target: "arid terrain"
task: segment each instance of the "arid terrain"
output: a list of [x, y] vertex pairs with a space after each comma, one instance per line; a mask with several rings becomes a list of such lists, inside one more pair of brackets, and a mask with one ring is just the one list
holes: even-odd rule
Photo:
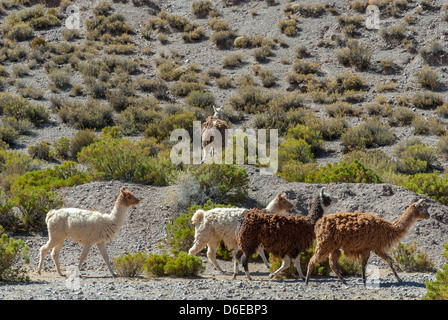
[[[394, 137], [393, 143], [371, 147], [393, 157], [396, 145], [414, 137], [437, 150], [431, 168], [443, 172], [447, 168], [446, 151], [437, 145], [446, 134], [448, 112], [442, 106], [448, 107], [448, 23], [442, 6], [445, 1], [382, 1], [391, 4], [380, 10], [380, 28], [402, 25], [398, 42], [390, 40], [377, 29], [366, 29], [365, 24], [365, 10], [355, 9], [354, 1], [234, 1], [213, 1], [214, 8], [238, 37], [247, 36], [271, 40], [272, 52], [260, 61], [255, 57], [257, 47], [235, 47], [232, 40], [226, 48], [219, 48], [211, 38], [215, 32], [210, 25], [211, 16], [199, 17], [192, 12], [193, 1], [175, 0], [145, 1], [111, 1], [114, 14], [118, 12], [135, 31], [131, 36], [133, 49], [125, 54], [110, 54], [105, 52], [112, 49], [105, 38], [87, 41], [87, 27], [81, 22], [78, 35], [67, 42], [63, 34], [64, 22], [52, 27], [34, 30], [31, 38], [11, 45], [3, 28], [1, 45], [22, 46], [27, 53], [16, 60], [5, 56], [1, 58], [0, 91], [22, 96], [24, 87], [31, 87], [42, 94], [25, 98], [35, 105], [43, 105], [50, 115], [48, 121], [29, 130], [10, 145], [9, 149], [26, 153], [29, 147], [46, 140], [51, 146], [62, 137], [70, 138], [83, 127], [62, 117], [55, 101], [85, 104], [93, 96], [91, 82], [85, 74], [95, 66], [89, 65], [81, 72], [80, 64], [117, 56], [137, 63], [136, 71], [125, 76], [117, 72], [95, 75], [112, 92], [119, 87], [128, 97], [156, 99], [160, 114], [175, 106], [183, 111], [191, 107], [189, 100], [174, 90], [179, 79], [162, 80], [166, 87], [162, 98], [157, 98], [154, 88], [144, 90], [143, 80], [161, 79], [160, 59], [173, 59], [180, 70], [193, 69], [204, 90], [214, 96], [213, 104], [225, 106], [227, 119], [233, 128], [253, 128], [257, 116], [276, 121], [278, 114], [266, 112], [250, 112], [231, 103], [234, 96], [238, 97], [244, 77], [251, 78], [262, 93], [301, 93], [301, 105], [320, 119], [343, 118], [348, 127], [354, 127], [374, 118], [387, 125]], [[29, 283], [23, 284], [0, 283], [0, 299], [47, 300], [144, 299], [251, 300], [286, 299], [388, 300], [419, 299], [426, 294], [425, 281], [435, 279], [435, 273], [399, 273], [404, 282], [398, 284], [384, 262], [372, 254], [370, 260], [372, 287], [364, 287], [360, 278], [350, 276], [345, 286], [335, 277], [311, 279], [309, 287], [300, 279], [267, 280], [268, 272], [262, 263], [254, 263], [249, 266], [255, 281], [248, 282], [242, 271], [236, 280], [231, 280], [232, 262], [219, 262], [229, 274], [220, 274], [201, 252], [206, 270], [197, 278], [112, 278], [109, 273], [96, 247], [92, 248], [84, 266], [79, 284], [74, 286], [58, 276], [48, 253], [42, 275], [36, 274], [39, 248], [48, 240], [47, 232], [37, 232], [20, 236], [30, 248]], [[66, 207], [78, 207], [107, 212], [111, 210], [121, 186], [125, 186], [141, 200], [139, 205], [130, 209], [123, 226], [116, 239], [107, 246], [110, 258], [135, 251], [160, 252], [159, 243], [164, 238], [167, 221], [180, 213], [176, 202], [177, 186], [155, 186], [113, 180], [97, 181], [58, 190]], [[340, 201], [328, 212], [351, 211], [371, 212], [391, 221], [399, 217], [407, 206], [421, 198], [428, 199], [431, 219], [416, 222], [402, 242], [409, 243], [416, 241], [418, 249], [427, 253], [438, 269], [446, 263], [443, 246], [448, 242], [448, 207], [401, 187], [391, 184], [331, 183], [325, 186]], [[264, 207], [278, 192], [284, 192], [293, 203], [296, 214], [306, 213], [316, 192], [322, 185], [286, 181], [275, 175], [263, 174], [255, 167], [245, 166], [250, 178], [249, 195], [245, 207]], [[187, 18], [206, 31], [203, 40], [187, 42], [181, 38], [186, 33], [170, 28], [165, 32], [153, 31], [149, 36], [143, 31], [148, 19], [156, 17], [161, 11]], [[347, 34], [371, 48], [370, 65], [360, 70], [352, 65], [342, 65], [335, 51], [345, 47]], [[287, 36], [276, 24], [290, 18], [283, 9], [290, 3], [321, 4], [325, 9], [318, 14], [296, 13], [298, 31], [294, 36]], [[314, 161], [319, 165], [341, 161], [346, 153], [340, 138], [327, 139]], [[288, 74], [293, 74], [298, 54], [304, 62], [318, 63], [318, 70], [313, 73], [316, 81], [292, 81]], [[127, 125], [130, 118], [119, 117], [127, 106], [113, 108], [111, 95], [95, 97], [92, 110], [103, 104], [111, 110], [111, 125]], [[79, 245], [67, 239], [60, 258], [63, 268], [77, 264], [81, 251]], [[437, 75], [437, 86], [422, 87], [415, 73], [428, 64]], [[330, 92], [330, 83], [338, 88], [353, 78], [335, 79], [346, 72], [363, 78], [362, 88]], [[40, 60], [31, 47], [32, 40], [38, 36], [57, 46]], [[100, 1], [75, 0], [82, 22], [94, 17], [93, 9]], [[442, 99], [439, 104], [423, 108], [411, 99], [417, 93], [433, 93]], [[329, 102], [348, 102], [355, 111], [334, 117], [328, 110]], [[6, 26], [9, 14], [29, 7], [5, 5], [14, 1], [4, 0], [4, 8], [0, 13], [0, 26]], [[55, 86], [49, 75], [55, 69], [70, 73], [69, 82], [66, 86]], [[421, 121], [401, 123], [394, 114], [401, 106], [412, 112], [412, 117]], [[269, 88], [263, 84], [257, 68], [268, 69], [275, 80]], [[434, 41], [439, 45], [437, 54], [425, 59], [419, 49], [428, 48]], [[77, 53], [97, 48], [81, 59], [70, 52], [62, 52], [68, 44], [76, 46]], [[344, 23], [338, 20], [341, 16], [360, 17], [355, 26], [344, 29]], [[231, 54], [239, 54], [241, 61], [229, 68], [222, 61]], [[144, 128], [125, 133], [125, 137], [134, 141], [142, 139]], [[202, 111], [196, 105], [194, 111], [203, 116], [213, 113], [208, 104]], [[50, 159], [42, 163], [42, 168], [60, 164], [60, 159]], [[217, 78], [228, 79], [231, 86], [217, 85]], [[21, 73], [18, 65], [29, 68]], [[63, 12], [63, 22], [69, 15]]]

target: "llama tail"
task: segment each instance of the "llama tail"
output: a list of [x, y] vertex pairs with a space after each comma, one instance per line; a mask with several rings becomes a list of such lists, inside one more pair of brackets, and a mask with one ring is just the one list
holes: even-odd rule
[[48, 220], [49, 220], [56, 210], [53, 209], [49, 211], [46, 216], [45, 219], [46, 224], [48, 224]]
[[205, 211], [200, 209], [201, 210], [197, 210], [194, 214], [191, 221], [192, 221], [192, 223], [196, 225], [200, 223], [203, 219]]

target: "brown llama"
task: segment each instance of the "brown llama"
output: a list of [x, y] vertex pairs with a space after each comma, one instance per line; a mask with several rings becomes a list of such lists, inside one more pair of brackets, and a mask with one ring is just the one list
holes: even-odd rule
[[272, 278], [285, 269], [289, 267], [291, 258], [294, 259], [294, 264], [301, 278], [305, 279], [300, 266], [300, 253], [312, 247], [315, 238], [314, 227], [315, 223], [322, 217], [330, 206], [337, 202], [337, 198], [325, 192], [323, 187], [315, 198], [311, 208], [307, 216], [288, 215], [278, 214], [269, 214], [265, 210], [253, 209], [245, 211], [241, 225], [238, 231], [238, 249], [235, 253], [234, 266], [234, 274], [233, 279], [235, 279], [238, 273], [238, 261], [243, 255], [242, 262], [248, 280], [252, 280], [248, 270], [248, 259], [257, 249], [259, 245], [274, 256], [282, 259], [282, 266], [268, 277]]
[[[219, 152], [225, 149], [227, 144], [226, 141], [226, 129], [228, 129], [228, 125], [226, 121], [220, 119], [223, 108], [221, 107], [216, 108], [213, 106], [214, 111], [214, 115], [207, 117], [203, 124], [202, 123], [203, 128], [201, 133], [202, 141], [203, 155], [202, 162], [205, 162], [206, 158], [209, 156], [213, 157], [217, 151]], [[219, 142], [214, 140], [215, 136], [219, 136], [218, 133], [220, 134], [221, 140], [221, 144], [219, 145]], [[221, 150], [215, 150], [218, 146]]]
[[372, 250], [375, 253], [388, 264], [397, 280], [401, 281], [393, 267], [392, 260], [388, 253], [406, 234], [417, 219], [428, 219], [427, 206], [423, 199], [421, 199], [407, 208], [399, 218], [392, 222], [390, 222], [373, 214], [354, 212], [350, 213], [344, 212], [337, 213], [325, 216], [316, 223], [315, 229], [317, 242], [315, 252], [308, 265], [306, 280], [307, 285], [311, 272], [317, 262], [318, 263], [329, 257], [330, 266], [332, 270], [344, 284], [346, 283], [337, 269], [337, 262], [341, 254], [340, 248], [344, 251], [344, 255], [352, 259], [359, 259], [361, 262], [361, 269], [363, 282], [366, 283], [365, 269]]

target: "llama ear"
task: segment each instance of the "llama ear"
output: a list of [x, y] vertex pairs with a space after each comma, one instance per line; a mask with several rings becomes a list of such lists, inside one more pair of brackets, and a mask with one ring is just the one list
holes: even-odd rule
[[325, 187], [322, 187], [320, 191], [320, 197], [323, 197], [324, 195], [324, 193]]
[[124, 193], [125, 190], [126, 192], [126, 189], [123, 185], [120, 189], [120, 192], [123, 193]]
[[423, 204], [424, 199], [422, 199], [418, 200], [415, 204], [414, 207], [417, 207]]

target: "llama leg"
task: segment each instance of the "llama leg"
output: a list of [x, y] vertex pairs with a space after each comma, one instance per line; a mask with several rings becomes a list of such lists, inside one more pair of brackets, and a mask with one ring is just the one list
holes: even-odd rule
[[248, 256], [247, 256], [244, 254], [243, 253], [242, 260], [242, 264], [245, 271], [246, 276], [248, 280], [252, 280], [252, 279], [250, 275], [248, 268]]
[[396, 272], [393, 266], [393, 264], [392, 260], [390, 256], [383, 252], [374, 252], [383, 259], [389, 266], [393, 272], [393, 273], [399, 283], [400, 282], [402, 281], [401, 279]]
[[305, 281], [306, 286], [308, 284], [309, 278], [315, 265], [326, 258], [328, 254], [328, 253], [321, 249], [320, 248], [319, 246], [316, 246], [315, 252], [309, 262], [307, 269], [307, 273]]
[[45, 257], [49, 250], [53, 248], [53, 247], [57, 245], [57, 241], [56, 241], [50, 237], [50, 238], [45, 245], [43, 245], [40, 249], [40, 258], [38, 268], [38, 274], [41, 274], [41, 270], [43, 266], [44, 260]]
[[54, 247], [52, 251], [51, 256], [54, 262], [57, 269], [58, 274], [61, 276], [66, 276], [60, 271], [59, 256], [61, 251], [64, 243], [62, 240], [60, 243], [59, 243], [55, 246]]
[[216, 259], [216, 253], [218, 248], [220, 244], [220, 241], [214, 240], [210, 241], [209, 241], [208, 245], [207, 256], [208, 258], [218, 270], [222, 273], [225, 273], [219, 265]]
[[362, 280], [365, 286], [366, 284], [366, 267], [370, 254], [370, 252], [367, 252], [367, 254], [362, 254], [361, 257], [361, 268]]
[[89, 251], [92, 245], [88, 244], [87, 244], [83, 246], [83, 249], [80, 258], [78, 266], [78, 270], [81, 270], [81, 268], [87, 257]]
[[261, 246], [259, 246], [257, 250], [258, 253], [261, 257], [267, 268], [269, 269], [270, 267], [269, 261], [267, 259], [265, 255], [264, 248]]
[[99, 250], [110, 272], [114, 277], [116, 276], [110, 264], [109, 259], [106, 248], [105, 244], [97, 244]]
[[341, 254], [340, 250], [338, 249], [330, 253], [329, 257], [329, 261], [330, 267], [335, 274], [336, 274], [340, 281], [344, 284], [347, 284], [338, 270], [337, 265], [338, 260]]
[[274, 278], [277, 274], [286, 269], [289, 268], [290, 264], [290, 260], [289, 256], [284, 256], [282, 260], [282, 264], [279, 269], [277, 269], [273, 274], [272, 272], [269, 276], [269, 280], [270, 279]]
[[242, 253], [242, 251], [238, 249], [235, 249], [233, 253], [234, 267], [234, 271], [233, 278], [231, 279], [235, 280], [237, 275], [239, 272], [239, 262], [238, 262], [241, 257]]
[[294, 264], [298, 272], [301, 279], [303, 280], [305, 279], [305, 275], [304, 277], [301, 267], [300, 258], [300, 253], [294, 260]]

